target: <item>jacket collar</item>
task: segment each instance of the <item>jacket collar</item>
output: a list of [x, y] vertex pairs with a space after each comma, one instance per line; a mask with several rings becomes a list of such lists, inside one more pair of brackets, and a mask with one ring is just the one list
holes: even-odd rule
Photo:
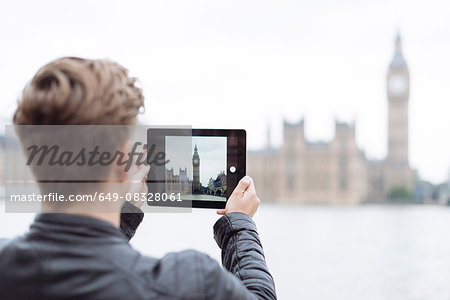
[[68, 241], [82, 243], [129, 243], [126, 237], [119, 229], [110, 223], [96, 218], [86, 216], [58, 213], [42, 213], [37, 215], [34, 221], [30, 227], [30, 238], [35, 237], [44, 238], [55, 241]]

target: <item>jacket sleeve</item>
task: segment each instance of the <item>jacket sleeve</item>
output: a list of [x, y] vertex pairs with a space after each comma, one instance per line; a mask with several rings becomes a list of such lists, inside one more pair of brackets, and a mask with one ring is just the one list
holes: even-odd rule
[[[249, 289], [249, 282], [245, 283], [228, 271], [223, 269], [218, 262], [207, 255], [194, 250], [187, 250], [180, 252], [167, 254], [161, 259], [154, 263], [150, 271], [144, 273], [152, 278], [147, 281], [153, 286], [157, 285], [160, 293], [159, 298], [167, 299], [212, 300], [245, 300], [268, 299], [276, 299], [275, 292], [264, 292], [263, 289]], [[259, 280], [255, 276], [253, 280]]]
[[4, 239], [0, 238], [0, 253], [2, 249], [6, 244], [7, 244], [9, 240], [8, 239]]
[[142, 210], [134, 205], [126, 201], [121, 210], [120, 223], [120, 228], [122, 232], [126, 235], [129, 241], [133, 237], [138, 227], [143, 220], [144, 214]]
[[256, 296], [257, 299], [276, 299], [275, 287], [273, 278], [270, 273], [266, 264], [263, 250], [255, 224], [251, 218], [245, 214], [241, 213], [231, 213], [225, 215], [218, 220], [214, 226], [214, 237], [217, 243], [222, 250], [222, 263], [225, 268], [239, 279], [250, 293]]

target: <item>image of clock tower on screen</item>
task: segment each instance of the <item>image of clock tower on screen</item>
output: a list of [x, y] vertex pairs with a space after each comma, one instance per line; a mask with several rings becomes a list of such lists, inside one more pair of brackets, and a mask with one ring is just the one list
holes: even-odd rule
[[198, 153], [198, 148], [196, 144], [194, 148], [194, 153], [192, 158], [193, 172], [193, 176], [192, 193], [195, 194], [200, 194], [202, 186], [200, 180], [200, 157]]

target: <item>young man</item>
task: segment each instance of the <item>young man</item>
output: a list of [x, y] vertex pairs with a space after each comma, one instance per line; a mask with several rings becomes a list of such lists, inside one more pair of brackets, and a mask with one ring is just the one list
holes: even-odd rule
[[[260, 201], [257, 197], [252, 179], [246, 175], [239, 183], [228, 200], [226, 208], [216, 213], [223, 215], [214, 226], [214, 237], [222, 251], [223, 268], [207, 255], [194, 251], [167, 254], [161, 259], [143, 256], [129, 245], [128, 241], [134, 234], [143, 217], [143, 211], [129, 202], [119, 201], [108, 206], [109, 211], [95, 210], [95, 205], [83, 210], [79, 203], [60, 204], [51, 202], [43, 203], [42, 210], [25, 235], [9, 241], [0, 239], [0, 299], [276, 299], [274, 281], [268, 270], [255, 224], [251, 218], [256, 211]], [[126, 69], [110, 61], [75, 58], [60, 58], [42, 67], [25, 88], [14, 116], [14, 125], [134, 125], [139, 111], [144, 104], [141, 90], [135, 86], [135, 80], [129, 77]], [[95, 192], [107, 192], [113, 190], [120, 194], [146, 190], [144, 179], [149, 170], [146, 166], [127, 172], [117, 165], [111, 164], [104, 175], [108, 179], [95, 186]], [[58, 187], [39, 183], [41, 193], [47, 193]], [[124, 135], [114, 147], [124, 148], [128, 139]], [[94, 186], [87, 185], [80, 193], [94, 193]], [[138, 182], [134, 184], [119, 184], [114, 182]], [[76, 189], [78, 185], [71, 185], [69, 189]]]

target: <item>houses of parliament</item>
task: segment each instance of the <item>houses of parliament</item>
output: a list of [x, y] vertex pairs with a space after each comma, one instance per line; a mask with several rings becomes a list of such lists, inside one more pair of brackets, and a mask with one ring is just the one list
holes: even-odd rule
[[414, 183], [414, 174], [409, 165], [408, 150], [408, 108], [410, 84], [408, 67], [403, 55], [401, 38], [398, 33], [395, 40], [394, 55], [389, 65], [386, 80], [388, 108], [388, 153], [386, 158], [382, 160], [368, 160], [363, 152], [357, 146], [355, 136], [355, 125], [336, 122], [334, 139], [327, 143], [312, 143], [305, 140], [304, 127], [304, 120], [294, 123], [283, 122], [283, 142], [280, 148], [275, 149], [270, 147], [270, 140], [266, 149], [248, 152], [247, 173], [254, 178], [258, 194], [266, 200], [282, 203], [348, 205], [366, 202], [384, 201], [393, 190], [400, 189], [407, 191], [412, 191]]

